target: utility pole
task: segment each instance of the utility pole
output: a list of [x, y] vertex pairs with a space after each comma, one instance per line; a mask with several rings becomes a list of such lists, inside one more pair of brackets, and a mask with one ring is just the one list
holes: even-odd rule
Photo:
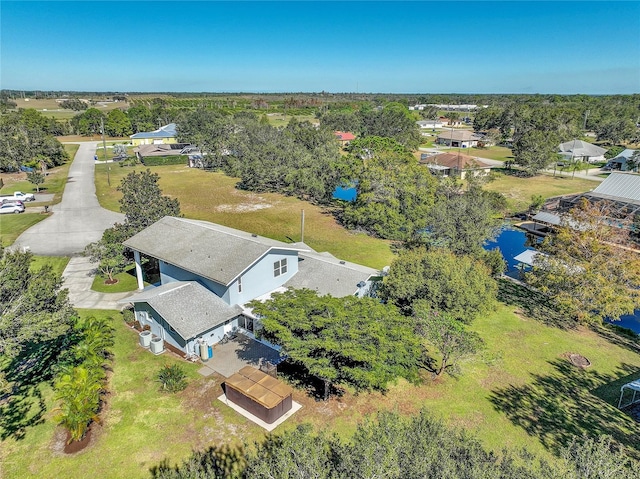
[[301, 242], [304, 243], [304, 223], [305, 219], [304, 210], [301, 210]]
[[110, 186], [110, 168], [107, 159], [107, 155], [105, 138], [104, 127], [104, 118], [101, 118], [101, 129], [103, 145], [104, 155], [107, 170], [107, 174], [108, 186]]
[[590, 111], [589, 110], [585, 110], [583, 126], [583, 130], [586, 130], [587, 119], [590, 113]]

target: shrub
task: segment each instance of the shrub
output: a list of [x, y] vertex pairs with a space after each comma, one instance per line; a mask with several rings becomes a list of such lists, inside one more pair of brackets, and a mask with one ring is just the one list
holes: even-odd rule
[[165, 156], [147, 157], [142, 159], [142, 163], [146, 166], [173, 165], [184, 165], [188, 164], [188, 155], [172, 155], [170, 156]]
[[184, 390], [187, 386], [186, 374], [180, 365], [175, 364], [173, 365], [165, 365], [160, 371], [157, 376], [157, 380], [161, 385], [161, 390], [167, 391], [173, 393]]
[[128, 308], [121, 311], [122, 316], [125, 323], [130, 326], [133, 326], [136, 321], [134, 313], [132, 309]]

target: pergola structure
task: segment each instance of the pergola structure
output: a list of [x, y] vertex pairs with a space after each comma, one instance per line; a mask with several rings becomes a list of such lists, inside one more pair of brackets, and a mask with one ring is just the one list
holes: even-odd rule
[[627, 219], [640, 212], [640, 201], [606, 194], [598, 193], [594, 192], [596, 191], [561, 197], [559, 199], [558, 209], [563, 212], [569, 211], [576, 206], [584, 199], [588, 201], [592, 204], [606, 203], [607, 208], [610, 212], [610, 215], [618, 219]]
[[545, 210], [550, 213], [560, 215], [569, 211], [585, 200], [596, 206], [603, 206], [602, 210], [606, 217], [607, 222], [612, 226], [625, 229], [631, 229], [637, 215], [640, 216], [640, 175], [627, 173], [613, 173], [592, 191], [553, 198], [546, 203]]
[[[640, 395], [638, 394], [640, 391], [640, 379], [639, 379], [626, 384], [621, 387], [621, 393], [618, 406], [619, 410], [621, 408], [627, 407], [640, 402]], [[625, 394], [625, 390], [629, 389], [633, 392], [631, 401], [623, 405], [623, 401]], [[639, 396], [637, 400], [636, 396]]]

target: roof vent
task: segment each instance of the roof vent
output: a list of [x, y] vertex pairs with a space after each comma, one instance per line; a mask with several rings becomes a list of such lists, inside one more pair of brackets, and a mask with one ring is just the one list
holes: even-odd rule
[[257, 237], [259, 235], [255, 234], [250, 235], [253, 237]]
[[363, 281], [359, 281], [361, 282], [357, 283], [357, 287], [360, 288], [364, 287], [367, 284]]
[[344, 260], [340, 260], [339, 263], [343, 265], [346, 264]]

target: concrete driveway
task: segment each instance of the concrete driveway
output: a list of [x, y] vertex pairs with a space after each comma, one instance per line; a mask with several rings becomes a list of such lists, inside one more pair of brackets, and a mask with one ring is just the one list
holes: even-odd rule
[[97, 142], [86, 142], [81, 144], [69, 171], [68, 181], [61, 202], [52, 207], [53, 214], [49, 217], [25, 231], [14, 243], [14, 248], [23, 248], [28, 247], [35, 255], [56, 256], [72, 256], [82, 253], [85, 246], [100, 239], [105, 229], [111, 227], [114, 223], [124, 221], [124, 215], [103, 209], [99, 204], [95, 193], [94, 176], [94, 158]]

